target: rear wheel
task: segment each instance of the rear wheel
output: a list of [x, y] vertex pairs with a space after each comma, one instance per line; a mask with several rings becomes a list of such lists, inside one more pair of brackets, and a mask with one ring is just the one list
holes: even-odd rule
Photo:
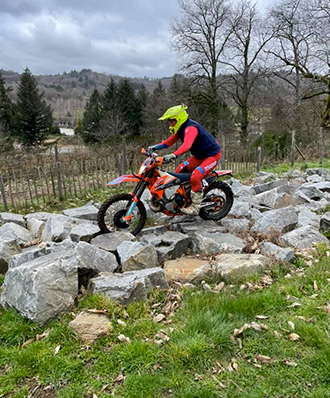
[[225, 217], [229, 212], [233, 204], [234, 196], [230, 186], [223, 182], [217, 181], [209, 186], [204, 192], [205, 196], [201, 205], [201, 209], [199, 213], [200, 217], [205, 220], [209, 219], [217, 221]]
[[142, 230], [146, 220], [146, 210], [142, 202], [139, 199], [133, 211], [131, 221], [125, 221], [124, 217], [132, 203], [133, 198], [131, 194], [124, 194], [126, 193], [112, 196], [104, 202], [99, 209], [97, 218], [99, 227], [102, 233], [106, 233], [124, 230], [133, 234], [136, 235]]

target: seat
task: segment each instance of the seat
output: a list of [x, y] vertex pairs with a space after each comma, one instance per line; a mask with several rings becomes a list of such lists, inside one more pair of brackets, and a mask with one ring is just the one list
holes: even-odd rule
[[177, 178], [182, 182], [185, 182], [190, 181], [191, 175], [193, 173], [181, 173], [169, 172], [167, 173]]

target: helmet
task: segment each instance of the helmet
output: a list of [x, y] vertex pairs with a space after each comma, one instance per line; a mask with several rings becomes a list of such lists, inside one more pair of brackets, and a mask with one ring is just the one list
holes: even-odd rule
[[188, 119], [188, 114], [185, 109], [189, 108], [184, 104], [180, 104], [182, 105], [175, 106], [168, 109], [158, 120], [168, 120], [172, 119], [176, 120], [176, 124], [172, 127], [170, 125], [169, 129], [171, 134], [176, 134], [179, 129], [184, 122]]

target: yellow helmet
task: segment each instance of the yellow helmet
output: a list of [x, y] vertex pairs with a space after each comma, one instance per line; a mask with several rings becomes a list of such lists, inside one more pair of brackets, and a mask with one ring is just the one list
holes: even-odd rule
[[168, 120], [172, 119], [176, 120], [176, 124], [172, 127], [170, 125], [169, 129], [171, 134], [176, 134], [179, 129], [184, 122], [189, 118], [188, 114], [185, 109], [189, 108], [184, 104], [180, 104], [182, 105], [175, 106], [168, 109], [158, 120]]

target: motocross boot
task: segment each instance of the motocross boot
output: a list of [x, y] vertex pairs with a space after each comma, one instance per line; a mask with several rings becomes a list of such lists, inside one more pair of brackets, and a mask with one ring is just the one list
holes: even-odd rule
[[195, 192], [191, 191], [191, 201], [192, 201], [191, 205], [187, 208], [185, 208], [181, 209], [182, 213], [186, 214], [187, 215], [193, 215], [197, 216], [199, 213], [200, 209], [200, 205], [203, 199], [203, 193], [201, 192]]

